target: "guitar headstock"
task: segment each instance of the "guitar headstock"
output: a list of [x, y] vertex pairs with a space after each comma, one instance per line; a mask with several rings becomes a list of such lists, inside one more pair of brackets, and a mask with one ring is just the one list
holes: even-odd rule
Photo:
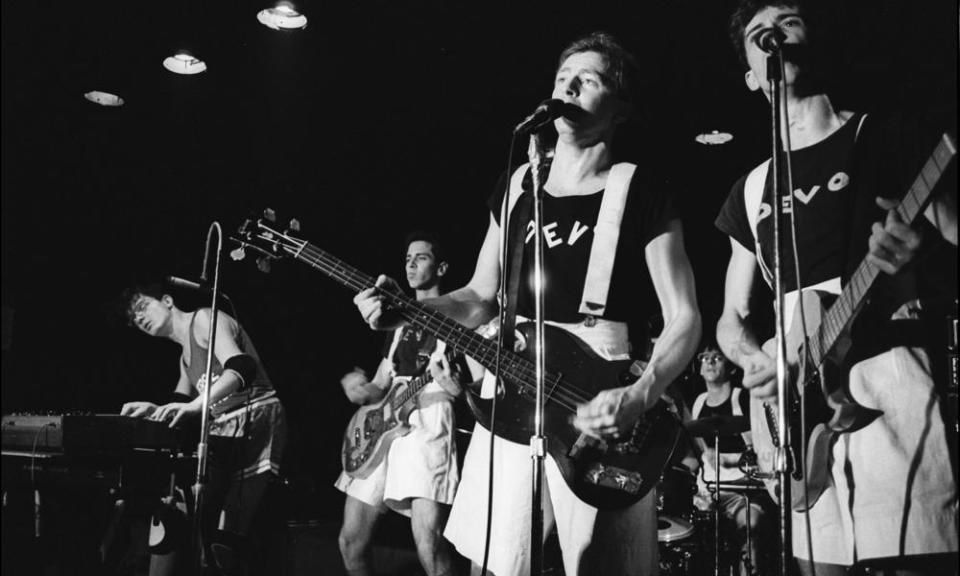
[[308, 243], [293, 234], [300, 232], [299, 220], [291, 219], [284, 224], [279, 222], [276, 213], [273, 209], [267, 208], [258, 216], [247, 218], [237, 231], [237, 237], [231, 236], [230, 240], [239, 246], [230, 252], [231, 258], [236, 261], [244, 260], [248, 249], [257, 254], [257, 266], [260, 271], [266, 273], [270, 271], [271, 262], [288, 256], [297, 256]]

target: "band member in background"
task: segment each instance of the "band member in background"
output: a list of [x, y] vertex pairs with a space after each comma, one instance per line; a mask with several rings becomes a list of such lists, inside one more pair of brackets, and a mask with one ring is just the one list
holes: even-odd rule
[[[339, 537], [341, 553], [348, 573], [355, 576], [371, 574], [369, 559], [373, 535], [379, 518], [388, 508], [410, 517], [412, 532], [422, 566], [429, 576], [454, 574], [453, 553], [442, 534], [459, 480], [455, 439], [453, 400], [461, 391], [460, 383], [470, 381], [470, 370], [462, 355], [456, 355], [441, 348], [436, 338], [420, 329], [407, 326], [398, 329], [387, 339], [383, 358], [373, 378], [369, 379], [364, 371], [357, 369], [345, 375], [341, 382], [349, 401], [362, 405], [380, 400], [389, 389], [404, 377], [418, 376], [429, 369], [434, 379], [420, 393], [416, 400], [418, 407], [409, 416], [410, 432], [392, 441], [387, 455], [366, 478], [353, 478], [344, 471], [335, 485], [346, 494], [343, 525]], [[423, 232], [414, 232], [406, 240], [405, 267], [408, 285], [415, 291], [417, 300], [441, 296], [440, 283], [448, 268], [436, 236]]]
[[[235, 319], [223, 312], [218, 311], [210, 399], [209, 484], [203, 513], [205, 539], [217, 568], [224, 574], [247, 574], [255, 547], [250, 538], [252, 523], [268, 486], [278, 473], [287, 435], [284, 411], [260, 360], [252, 341]], [[209, 307], [189, 312], [178, 308], [172, 295], [160, 284], [148, 284], [128, 290], [124, 297], [127, 315], [131, 324], [149, 336], [169, 339], [181, 346], [180, 375], [171, 402], [161, 405], [143, 401], [129, 402], [123, 405], [121, 414], [169, 422], [172, 428], [189, 419], [198, 418], [202, 410], [202, 393], [205, 389], [209, 330], [212, 315]]]
[[[793, 193], [786, 210], [795, 210], [800, 227], [797, 239], [802, 286], [836, 292], [864, 257], [881, 272], [867, 306], [859, 315], [852, 334], [853, 349], [847, 354], [849, 391], [859, 404], [883, 412], [872, 424], [840, 436], [832, 446], [831, 483], [809, 511], [809, 537], [804, 515], [794, 512], [792, 549], [808, 574], [812, 555], [818, 576], [841, 574], [855, 562], [871, 564], [887, 573], [936, 574], [956, 571], [957, 531], [957, 492], [938, 398], [931, 375], [928, 338], [939, 331], [923, 328], [924, 312], [937, 303], [934, 280], [956, 264], [956, 182], [938, 187], [933, 203], [913, 228], [904, 224], [894, 209], [938, 140], [941, 129], [925, 134], [922, 123], [875, 117], [837, 108], [824, 88], [822, 63], [837, 59], [823, 58], [815, 17], [798, 2], [743, 2], [731, 18], [731, 37], [746, 66], [746, 85], [770, 98], [765, 55], [756, 38], [773, 30], [783, 34], [787, 59], [784, 81], [789, 114], [784, 126], [792, 142]], [[754, 280], [762, 265], [772, 262], [771, 178], [747, 175], [735, 184], [715, 223], [731, 240], [732, 253], [727, 271], [723, 314], [717, 328], [717, 339], [726, 356], [745, 370], [744, 384], [757, 398], [775, 398], [775, 360], [761, 349], [751, 325]], [[787, 232], [781, 272], [787, 295], [784, 318], [791, 323], [797, 285]]]
[[[721, 416], [750, 418], [749, 394], [738, 386], [732, 386], [731, 365], [716, 345], [711, 343], [704, 347], [697, 357], [700, 367], [699, 371], [706, 385], [706, 391], [698, 395], [692, 406], [691, 415], [693, 419]], [[721, 490], [718, 496], [720, 512], [736, 528], [738, 540], [742, 545], [741, 557], [748, 552], [747, 529], [749, 523], [751, 540], [749, 548], [752, 565], [756, 568], [758, 560], [760, 527], [764, 514], [759, 495], [748, 500], [742, 493]], [[746, 477], [742, 470], [753, 452], [751, 432], [741, 434], [720, 436], [718, 441], [720, 455], [719, 482], [729, 482], [742, 482]], [[696, 438], [701, 451], [701, 472], [699, 476], [697, 502], [699, 508], [708, 509], [714, 505], [714, 497], [708, 483], [715, 483], [717, 479], [716, 452], [713, 440], [709, 437]], [[749, 572], [745, 564], [740, 572], [746, 576]]]
[[[554, 121], [559, 137], [544, 188], [544, 230], [533, 232], [532, 221], [516, 223], [528, 231], [518, 299], [518, 316], [530, 318], [534, 315], [530, 278], [534, 233], [545, 234], [545, 320], [581, 338], [603, 359], [629, 359], [630, 346], [625, 319], [648, 317], [640, 292], [652, 280], [666, 322], [645, 371], [633, 385], [606, 390], [579, 407], [575, 426], [592, 437], [615, 438], [631, 429], [641, 414], [651, 407], [692, 357], [700, 331], [700, 316], [696, 305], [693, 275], [684, 249], [681, 225], [663, 185], [642, 168], [624, 182], [627, 192], [605, 312], [599, 317], [579, 313], [594, 232], [613, 164], [612, 140], [619, 125], [631, 117], [636, 76], [634, 61], [615, 38], [605, 33], [595, 33], [571, 43], [560, 55], [551, 95], [563, 101], [570, 117]], [[652, 492], [632, 506], [617, 511], [599, 510], [578, 499], [565, 483], [552, 457], [545, 462], [544, 534], [556, 526], [566, 574], [654, 574], [657, 568], [657, 540], [655, 496]], [[495, 446], [495, 476], [489, 569], [498, 576], [528, 573], [531, 514], [530, 447], [497, 438]], [[489, 201], [490, 221], [472, 278], [466, 286], [426, 303], [472, 329], [490, 321], [496, 313], [500, 273], [500, 209], [508, 174], [504, 175]], [[489, 432], [477, 425], [466, 455], [463, 475], [445, 535], [479, 569], [484, 558], [487, 493]], [[377, 289], [364, 290], [354, 299], [362, 316], [373, 328], [384, 329], [397, 325], [398, 319], [383, 307], [379, 290], [395, 288], [396, 284], [380, 276]], [[493, 392], [492, 378], [483, 384], [487, 395]], [[530, 189], [529, 171], [524, 187]]]

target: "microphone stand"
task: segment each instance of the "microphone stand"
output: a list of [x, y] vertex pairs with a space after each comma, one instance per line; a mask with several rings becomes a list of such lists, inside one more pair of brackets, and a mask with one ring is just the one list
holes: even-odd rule
[[[775, 451], [774, 468], [779, 484], [779, 517], [781, 545], [779, 563], [780, 575], [787, 576], [792, 555], [792, 500], [790, 478], [790, 463], [787, 456], [790, 452], [787, 415], [789, 395], [787, 376], [784, 306], [784, 292], [781, 273], [783, 204], [784, 198], [792, 198], [792, 188], [789, 181], [789, 148], [784, 153], [781, 138], [782, 121], [786, 116], [785, 98], [782, 97], [784, 68], [782, 51], [779, 46], [767, 56], [766, 69], [771, 95], [771, 169], [774, 186], [773, 205], [774, 247], [774, 259], [773, 263], [776, 337], [776, 373], [778, 408], [778, 418], [781, 423], [777, 430], [779, 447]], [[782, 175], [784, 168], [781, 162], [785, 155], [788, 181], [783, 181]], [[784, 184], [788, 185], [785, 191]]]
[[544, 408], [544, 382], [545, 368], [543, 306], [544, 301], [543, 280], [542, 193], [541, 167], [545, 156], [539, 134], [532, 132], [528, 151], [533, 189], [533, 207], [535, 231], [534, 254], [535, 330], [535, 346], [536, 386], [534, 420], [534, 432], [530, 440], [532, 475], [531, 557], [530, 572], [533, 576], [541, 575], [543, 568], [543, 502], [544, 462], [546, 454], [546, 439], [543, 426]]
[[205, 376], [206, 384], [202, 393], [201, 434], [197, 449], [197, 468], [196, 479], [193, 489], [194, 495], [193, 540], [198, 546], [200, 574], [206, 564], [206, 548], [203, 536], [203, 509], [205, 492], [208, 481], [208, 449], [210, 429], [209, 407], [213, 365], [215, 355], [216, 333], [218, 314], [219, 280], [220, 258], [222, 250], [222, 230], [219, 223], [214, 221], [208, 229], [201, 280], [206, 280], [210, 253], [211, 240], [215, 230], [217, 243], [214, 258], [211, 311], [211, 317], [208, 334], [208, 346]]

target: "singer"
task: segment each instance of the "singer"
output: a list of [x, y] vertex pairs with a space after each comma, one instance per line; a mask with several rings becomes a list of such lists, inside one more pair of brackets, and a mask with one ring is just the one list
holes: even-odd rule
[[[546, 321], [581, 338], [603, 359], [628, 359], [630, 350], [626, 320], [650, 316], [647, 300], [641, 297], [652, 281], [666, 325], [654, 348], [648, 369], [630, 386], [606, 390], [578, 408], [575, 426], [590, 436], [612, 438], [628, 430], [683, 369], [692, 356], [700, 333], [700, 318], [695, 299], [693, 275], [684, 248], [681, 225], [663, 182], [652, 176], [653, 162], [634, 171], [622, 164], [613, 178], [613, 135], [634, 113], [637, 72], [633, 58], [612, 35], [599, 31], [577, 40], [564, 49], [556, 66], [552, 97], [574, 112], [553, 120], [558, 138], [544, 186], [544, 230], [532, 231], [533, 219], [512, 223], [527, 231], [519, 285], [518, 316], [530, 318], [534, 315], [530, 278], [533, 267], [533, 233], [545, 234]], [[627, 509], [601, 511], [579, 500], [563, 481], [555, 461], [549, 456], [545, 462], [544, 533], [557, 529], [566, 574], [654, 574], [657, 570], [657, 537], [655, 497], [652, 493]], [[492, 530], [489, 545], [489, 570], [497, 576], [528, 574], [530, 561], [531, 499], [530, 447], [496, 438]], [[501, 271], [499, 219], [506, 181], [513, 181], [516, 195], [532, 188], [526, 164], [512, 178], [505, 173], [489, 201], [490, 220], [473, 276], [466, 286], [438, 298], [424, 301], [469, 327], [477, 327], [495, 318]], [[474, 565], [474, 573], [483, 563], [486, 535], [489, 432], [478, 424], [473, 433], [445, 535]], [[586, 286], [592, 246], [604, 241], [595, 234], [603, 200], [613, 187], [627, 193], [619, 209], [619, 240], [606, 255], [614, 256], [616, 264], [604, 280], [609, 288], [604, 308], [591, 307], [593, 314], [580, 312], [594, 285]], [[383, 307], [379, 291], [373, 289], [360, 292], [354, 300], [363, 319], [376, 329], [389, 329], [399, 322]], [[396, 283], [382, 276], [377, 284], [390, 290]], [[493, 392], [493, 379], [484, 383], [487, 396]]]
[[[787, 296], [784, 316], [788, 332], [800, 327], [790, 325], [798, 286], [837, 294], [863, 259], [880, 271], [867, 303], [853, 324], [852, 345], [842, 375], [857, 403], [883, 412], [868, 426], [840, 436], [832, 446], [829, 485], [809, 511], [809, 534], [804, 516], [794, 511], [792, 551], [807, 575], [814, 561], [817, 576], [844, 574], [856, 561], [889, 574], [954, 574], [957, 560], [957, 491], [945, 429], [931, 369], [935, 338], [941, 332], [924, 323], [955, 298], [956, 286], [942, 291], [944, 271], [956, 266], [956, 181], [934, 188], [934, 201], [913, 227], [907, 226], [895, 209], [936, 144], [945, 124], [927, 131], [917, 114], [905, 115], [911, 120], [870, 116], [836, 107], [825, 87], [823, 63], [841, 59], [822, 57], [816, 18], [799, 2], [742, 2], [731, 18], [730, 36], [746, 68], [746, 85], [770, 99], [766, 50], [777, 49], [769, 31], [777, 29], [788, 52], [784, 79], [788, 114], [782, 134], [792, 142], [793, 192], [786, 205], [781, 276]], [[775, 396], [775, 360], [760, 347], [750, 321], [755, 314], [754, 279], [760, 270], [768, 281], [772, 257], [772, 184], [764, 163], [735, 184], [715, 223], [730, 239], [732, 252], [726, 278], [725, 301], [716, 336], [726, 356], [744, 369], [744, 384], [758, 400]], [[798, 221], [796, 260], [790, 249], [789, 213], [793, 211]], [[793, 270], [798, 259], [799, 280]]]
[[[278, 472], [287, 434], [284, 412], [251, 340], [235, 319], [219, 311], [215, 343], [212, 387], [210, 391], [210, 480], [204, 514], [204, 539], [221, 574], [246, 574], [251, 561], [257, 558], [256, 543], [249, 539], [251, 526], [264, 493]], [[123, 406], [120, 414], [169, 422], [171, 427], [201, 415], [201, 393], [205, 387], [206, 367], [211, 310], [205, 307], [189, 313], [178, 308], [169, 289], [159, 283], [137, 286], [124, 293], [125, 311], [130, 324], [149, 336], [169, 339], [181, 346], [180, 375], [171, 402], [160, 406], [150, 402], [127, 402]], [[167, 565], [155, 561], [158, 573], [168, 569], [176, 571], [175, 560]]]

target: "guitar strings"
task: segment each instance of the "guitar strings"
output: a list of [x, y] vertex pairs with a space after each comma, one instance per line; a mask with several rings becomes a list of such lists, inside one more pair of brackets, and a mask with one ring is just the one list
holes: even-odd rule
[[[339, 276], [348, 287], [360, 291], [374, 285], [374, 279], [333, 256], [305, 242], [296, 249], [284, 247], [288, 252], [316, 267]], [[401, 308], [400, 312], [411, 322], [425, 324], [427, 328], [437, 332], [453, 333], [448, 324], [454, 321], [439, 313], [418, 305], [401, 294], [384, 291], [381, 293]], [[552, 380], [553, 395], [548, 399], [572, 412], [576, 412], [576, 404], [587, 402], [590, 398], [585, 392], [577, 387], [564, 382], [560, 377], [547, 373], [545, 380]], [[488, 340], [457, 325], [456, 336], [446, 343], [455, 349], [464, 347], [461, 341], [466, 340], [468, 344], [481, 351], [477, 360], [486, 364], [492, 362], [489, 350], [481, 350], [492, 345]], [[530, 383], [531, 378], [535, 378], [535, 369], [530, 362], [523, 358], [507, 356], [508, 374], [511, 370], [517, 377], [513, 379], [522, 387], [529, 391], [535, 390], [535, 385]]]

